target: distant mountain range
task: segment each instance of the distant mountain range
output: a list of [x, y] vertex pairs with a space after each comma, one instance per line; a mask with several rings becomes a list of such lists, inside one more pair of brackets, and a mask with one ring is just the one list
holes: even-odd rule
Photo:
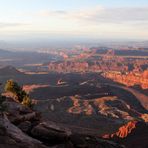
[[43, 63], [46, 62], [55, 57], [56, 59], [56, 54], [55, 56], [53, 55], [41, 53], [38, 53], [34, 51], [35, 52], [31, 51], [18, 51], [10, 50], [12, 51], [1, 49], [0, 50], [0, 65], [3, 66], [11, 65], [16, 67], [21, 66], [27, 64]]
[[15, 55], [16, 53], [11, 51], [0, 49], [0, 58], [10, 57]]
[[0, 49], [0, 54], [11, 53], [13, 53], [11, 51]]
[[77, 45], [84, 46], [84, 45], [89, 48], [89, 47], [96, 46], [106, 46], [110, 48], [110, 47], [127, 46], [134, 46], [141, 48], [139, 47], [147, 48], [148, 46], [148, 42], [147, 40], [143, 41], [125, 40], [107, 40], [103, 39], [105, 40], [98, 39], [100, 40], [94, 40], [90, 39], [84, 40], [83, 41], [78, 39], [76, 40], [56, 40], [52, 38], [52, 39], [45, 40], [23, 41], [6, 41], [0, 40], [0, 48], [3, 49], [10, 50], [8, 49], [13, 49], [21, 51], [34, 51], [39, 50], [43, 48], [55, 48], [53, 49], [62, 48], [75, 48], [76, 46]]
[[1, 76], [10, 75], [15, 75], [22, 74], [22, 73], [12, 66], [5, 66], [7, 67], [0, 68], [0, 74]]

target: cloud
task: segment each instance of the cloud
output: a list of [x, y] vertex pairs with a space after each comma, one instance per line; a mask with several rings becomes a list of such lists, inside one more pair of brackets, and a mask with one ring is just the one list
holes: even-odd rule
[[118, 22], [137, 21], [148, 21], [148, 7], [146, 8], [113, 8], [107, 9], [100, 15], [101, 14], [96, 14], [96, 15], [92, 17], [95, 19], [97, 20], [95, 21], [105, 21]]
[[52, 11], [46, 10], [42, 10], [44, 11], [40, 11], [37, 15], [44, 17], [51, 16], [56, 16], [59, 17], [57, 16], [67, 15], [67, 12], [62, 10]]
[[148, 7], [137, 7], [113, 8], [105, 8], [101, 6], [97, 6], [97, 7], [89, 9], [86, 9], [74, 11], [65, 11], [61, 10], [55, 11], [47, 10], [39, 12], [38, 14], [43, 17], [52, 17], [66, 19], [82, 22], [95, 23], [96, 25], [102, 23], [132, 23], [143, 22], [147, 22], [148, 20]]
[[[108, 37], [112, 38], [113, 37], [119, 38], [125, 37], [125, 38], [129, 37], [134, 38], [147, 38], [148, 34], [148, 7], [124, 7], [120, 8], [114, 7], [109, 7], [97, 6], [89, 8], [74, 10], [48, 10], [42, 10], [38, 12], [26, 13], [14, 22], [11, 20], [12, 23], [0, 22], [0, 32], [4, 34], [8, 33], [17, 34], [21, 33], [26, 35], [28, 35], [30, 31], [30, 36], [38, 36], [33, 34], [35, 32], [47, 36], [52, 34], [52, 36], [55, 34], [60, 36], [64, 36], [69, 35], [73, 36], [75, 35], [84, 37], [88, 36], [89, 37]], [[26, 21], [29, 24], [25, 24]]]
[[15, 27], [25, 26], [29, 24], [17, 23], [12, 23], [0, 22], [0, 29], [4, 28]]

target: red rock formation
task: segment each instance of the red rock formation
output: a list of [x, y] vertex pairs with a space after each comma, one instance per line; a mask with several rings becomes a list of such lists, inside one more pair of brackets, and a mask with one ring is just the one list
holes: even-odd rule
[[73, 104], [68, 110], [69, 113], [76, 114], [80, 114], [89, 115], [87, 116], [95, 115], [97, 114], [98, 116], [101, 115], [108, 117], [127, 120], [132, 120], [134, 117], [135, 115], [138, 119], [139, 116], [140, 120], [142, 118], [139, 113], [134, 110], [131, 109], [129, 105], [125, 103], [125, 102], [118, 99], [116, 98], [118, 97], [105, 97], [88, 100], [84, 100], [80, 99], [75, 96], [71, 96], [70, 98]]
[[110, 135], [104, 135], [103, 138], [114, 138], [115, 137], [124, 138], [128, 136], [128, 133], [129, 135], [132, 131], [133, 130], [137, 127], [136, 126], [137, 121], [132, 121], [128, 122], [125, 126], [124, 124], [122, 127], [121, 126], [117, 132]]
[[[71, 57], [61, 60], [63, 61], [51, 62], [47, 64], [49, 71], [66, 72], [84, 72], [88, 71], [95, 72], [102, 71], [104, 72], [109, 71], [113, 71], [128, 72], [141, 72], [145, 70], [146, 70], [147, 65], [148, 61], [147, 59], [136, 59], [117, 56], [112, 53], [112, 51], [108, 51], [109, 53], [109, 54], [107, 53], [101, 56], [99, 56], [92, 52], [76, 54]], [[146, 75], [148, 74], [144, 74], [144, 78]]]
[[132, 86], [137, 85], [141, 86], [142, 89], [148, 89], [148, 70], [147, 70], [143, 72], [136, 72], [138, 73], [132, 72], [124, 74], [120, 72], [112, 71], [111, 72], [109, 71], [104, 73], [103, 76], [107, 78], [111, 79], [115, 81], [123, 84], [127, 86]]
[[61, 79], [59, 79], [57, 83], [57, 85], [61, 85], [68, 84], [66, 82]]
[[49, 86], [50, 85], [39, 85], [33, 84], [31, 85], [25, 85], [23, 86], [23, 90], [24, 90], [28, 93], [33, 91], [34, 89], [41, 88], [45, 88]]
[[145, 70], [143, 73], [143, 77], [144, 79], [148, 79], [148, 70]]
[[143, 122], [132, 121], [123, 126], [119, 128], [119, 130], [115, 133], [110, 135], [108, 134], [109, 135], [104, 135], [103, 138], [109, 139], [114, 141], [115, 142], [125, 145], [128, 148], [144, 148], [148, 147], [148, 126], [147, 124]]

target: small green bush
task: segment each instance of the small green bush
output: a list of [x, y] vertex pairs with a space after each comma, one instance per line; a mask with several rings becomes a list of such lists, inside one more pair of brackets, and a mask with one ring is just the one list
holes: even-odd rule
[[19, 86], [18, 83], [12, 80], [8, 80], [5, 85], [5, 90], [6, 92], [10, 92], [16, 97], [19, 102], [26, 106], [31, 107], [32, 106], [32, 102], [29, 96], [22, 88], [22, 87]]
[[23, 99], [22, 104], [25, 106], [32, 107], [32, 102], [29, 96], [25, 96]]

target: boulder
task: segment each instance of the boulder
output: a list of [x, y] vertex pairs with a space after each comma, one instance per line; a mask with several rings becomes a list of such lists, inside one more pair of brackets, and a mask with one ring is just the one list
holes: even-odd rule
[[68, 129], [57, 126], [55, 123], [51, 122], [45, 122], [41, 123], [34, 127], [31, 132], [32, 136], [35, 137], [40, 140], [48, 143], [49, 144], [53, 145], [57, 143], [60, 144], [58, 143], [63, 143], [67, 142], [68, 138], [71, 133], [72, 132]]
[[74, 148], [76, 147], [77, 148], [124, 148], [126, 147], [116, 144], [116, 143], [101, 139], [98, 138], [94, 136], [90, 136], [79, 134], [74, 134], [70, 136], [70, 139], [73, 144]]
[[0, 148], [11, 148], [9, 147], [14, 148], [47, 148], [47, 147], [43, 145], [40, 141], [30, 137], [22, 132], [19, 128], [10, 123], [6, 116], [2, 117], [1, 115], [0, 120]]
[[36, 121], [40, 120], [40, 117], [38, 113], [37, 112], [33, 112], [31, 113], [30, 113], [22, 115], [18, 115], [17, 117], [13, 118], [13, 121], [11, 118], [11, 122], [15, 124], [18, 124], [25, 121]]
[[56, 124], [58, 123], [49, 122], [45, 122], [41, 123], [33, 128], [31, 132], [33, 136], [42, 141], [43, 141], [50, 146], [52, 146], [52, 148], [124, 148], [126, 147], [117, 144], [113, 142], [109, 142], [111, 141], [101, 139], [94, 136], [89, 136], [89, 135], [73, 133], [67, 128], [63, 128], [63, 126]]
[[18, 125], [18, 128], [22, 130], [23, 132], [28, 133], [30, 131], [31, 127], [31, 125], [32, 125], [30, 121], [26, 121], [21, 123]]

